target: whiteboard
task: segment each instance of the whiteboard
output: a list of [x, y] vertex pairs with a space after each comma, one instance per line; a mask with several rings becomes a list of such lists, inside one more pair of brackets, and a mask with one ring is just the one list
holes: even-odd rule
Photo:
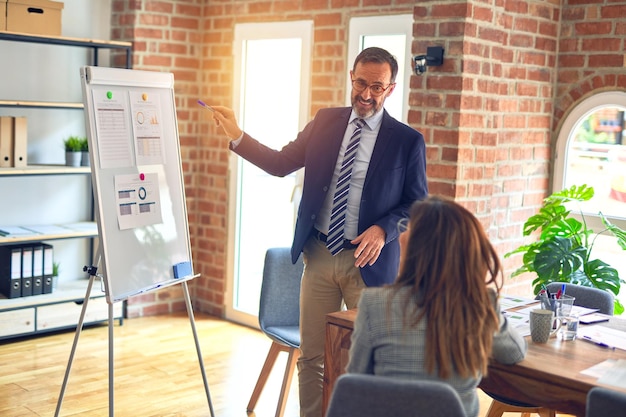
[[99, 258], [98, 274], [102, 274], [108, 303], [113, 303], [135, 295], [183, 282], [194, 277], [192, 262], [175, 104], [173, 74], [138, 70], [85, 66], [80, 71], [91, 167], [95, 209], [100, 241], [98, 251]]

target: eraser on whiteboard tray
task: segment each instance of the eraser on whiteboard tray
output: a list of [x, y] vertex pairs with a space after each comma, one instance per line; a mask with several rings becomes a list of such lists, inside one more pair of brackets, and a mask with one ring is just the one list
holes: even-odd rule
[[181, 278], [189, 276], [192, 274], [191, 262], [187, 261], [176, 264], [173, 266], [174, 278]]

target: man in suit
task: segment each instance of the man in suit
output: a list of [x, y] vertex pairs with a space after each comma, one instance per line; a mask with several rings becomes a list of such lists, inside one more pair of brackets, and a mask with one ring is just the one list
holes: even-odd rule
[[[428, 193], [425, 169], [425, 142], [420, 133], [392, 118], [383, 108], [384, 101], [394, 90], [398, 66], [395, 58], [384, 49], [374, 47], [363, 50], [357, 57], [350, 73], [352, 83], [352, 107], [321, 109], [296, 138], [278, 152], [258, 142], [240, 129], [231, 109], [215, 105], [214, 119], [231, 140], [229, 149], [273, 175], [284, 176], [304, 167], [304, 182], [292, 249], [294, 263], [302, 251], [305, 265], [301, 289], [301, 355], [298, 361], [301, 417], [321, 417], [325, 326], [325, 314], [340, 310], [343, 302], [349, 308], [355, 308], [362, 289], [367, 286], [379, 286], [393, 282], [398, 272], [399, 254], [397, 222], [408, 217], [408, 209], [414, 201], [424, 199]], [[346, 186], [337, 180], [343, 175], [344, 155], [352, 153], [351, 137], [358, 129], [360, 133], [355, 159], [348, 177], [347, 208], [336, 222], [335, 191]]]

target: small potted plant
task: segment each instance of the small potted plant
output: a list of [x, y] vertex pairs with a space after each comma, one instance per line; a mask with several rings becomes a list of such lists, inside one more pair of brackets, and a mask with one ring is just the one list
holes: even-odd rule
[[66, 166], [74, 166], [78, 167], [81, 163], [82, 153], [82, 141], [80, 137], [75, 136], [71, 136], [64, 140], [64, 144], [66, 160]]
[[[623, 281], [619, 276], [618, 271], [602, 260], [592, 258], [592, 251], [595, 240], [600, 234], [609, 233], [614, 236], [619, 247], [626, 250], [626, 232], [608, 221], [602, 213], [598, 213], [605, 229], [597, 233], [589, 228], [581, 209], [577, 217], [572, 216], [568, 204], [590, 200], [594, 194], [594, 188], [586, 185], [574, 186], [555, 193], [544, 199], [543, 204], [538, 213], [528, 218], [524, 225], [523, 235], [528, 236], [539, 230], [537, 240], [527, 245], [523, 245], [506, 254], [505, 258], [517, 253], [523, 253], [522, 264], [511, 276], [514, 277], [526, 272], [534, 273], [536, 277], [532, 282], [535, 295], [545, 285], [551, 282], [564, 282], [606, 290], [618, 295]], [[625, 309], [616, 297], [614, 314], [621, 314]]]
[[83, 137], [82, 139], [81, 137], [81, 166], [90, 166], [90, 163], [88, 149], [88, 141], [87, 137]]
[[58, 280], [60, 268], [60, 264], [57, 262], [53, 262], [52, 277], [52, 288], [53, 290], [57, 288], [58, 284]]

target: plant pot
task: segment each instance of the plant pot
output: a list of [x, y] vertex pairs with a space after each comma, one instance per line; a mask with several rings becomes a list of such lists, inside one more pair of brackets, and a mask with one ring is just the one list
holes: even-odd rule
[[81, 161], [80, 166], [90, 166], [89, 152], [87, 151], [82, 151], [81, 154]]
[[66, 166], [70, 166], [79, 167], [81, 164], [81, 160], [82, 156], [81, 152], [72, 152], [66, 151]]

